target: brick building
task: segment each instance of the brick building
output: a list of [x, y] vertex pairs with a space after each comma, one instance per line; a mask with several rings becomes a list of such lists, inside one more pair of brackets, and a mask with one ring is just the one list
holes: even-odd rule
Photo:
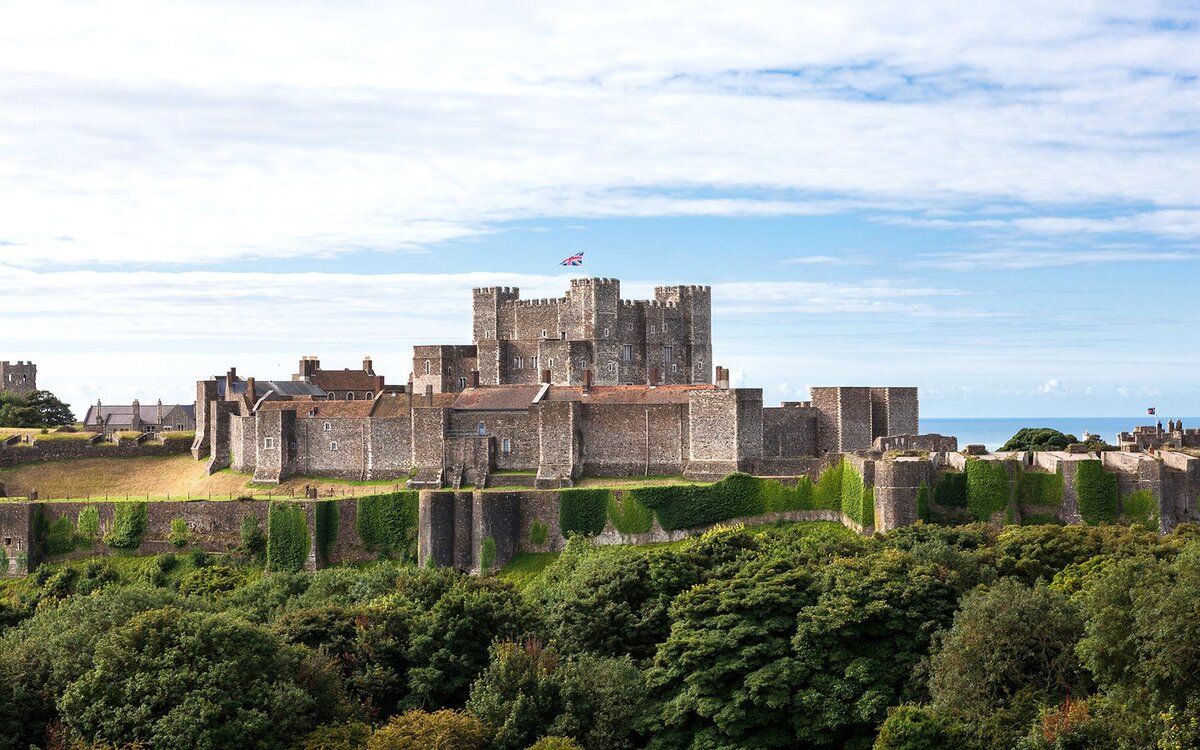
[[7, 361], [0, 361], [0, 392], [24, 395], [37, 390], [36, 377], [37, 366], [32, 362], [19, 361], [13, 364]]
[[516, 288], [490, 288], [474, 290], [475, 345], [415, 346], [414, 367], [408, 387], [387, 389], [366, 360], [361, 371], [323, 371], [315, 357], [305, 357], [289, 389], [270, 381], [240, 380], [235, 372], [198, 383], [196, 456], [209, 455], [211, 471], [227, 467], [253, 473], [257, 482], [276, 482], [292, 474], [363, 479], [410, 477], [412, 486], [435, 487], [522, 481], [529, 474], [539, 486], [568, 486], [581, 476], [681, 475], [715, 479], [734, 471], [791, 474], [802, 459], [832, 451], [868, 450], [875, 438], [918, 433], [918, 404], [916, 388], [813, 388], [813, 400], [764, 409], [761, 388], [730, 388], [728, 370], [719, 366], [714, 384], [711, 367], [711, 295], [708, 286], [658, 287], [655, 300], [621, 301], [618, 280], [576, 278], [563, 299], [522, 301]]

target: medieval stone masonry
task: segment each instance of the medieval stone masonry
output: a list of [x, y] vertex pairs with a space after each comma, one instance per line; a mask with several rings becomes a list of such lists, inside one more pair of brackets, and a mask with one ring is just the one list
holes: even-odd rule
[[6, 361], [0, 361], [0, 392], [22, 395], [31, 393], [37, 389], [36, 381], [37, 367], [33, 362], [20, 361], [13, 363]]
[[195, 456], [208, 456], [210, 472], [229, 467], [253, 474], [256, 482], [273, 483], [295, 474], [368, 480], [408, 477], [412, 487], [433, 488], [525, 483], [543, 487], [569, 487], [582, 476], [680, 475], [714, 480], [735, 471], [773, 474], [794, 473], [802, 459], [827, 453], [869, 449], [876, 438], [918, 434], [918, 396], [915, 388], [814, 387], [811, 401], [764, 408], [761, 388], [731, 388], [726, 368], [712, 369], [711, 289], [703, 286], [657, 287], [654, 300], [621, 300], [618, 279], [575, 279], [561, 299], [521, 300], [518, 288], [499, 287], [474, 289], [474, 345], [416, 346], [408, 385], [388, 388], [367, 358], [361, 370], [322, 370], [316, 356], [305, 356], [291, 381], [258, 381], [229, 373], [197, 383]]

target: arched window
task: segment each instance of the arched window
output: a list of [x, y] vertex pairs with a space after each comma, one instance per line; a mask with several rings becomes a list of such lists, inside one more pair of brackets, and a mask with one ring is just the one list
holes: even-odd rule
[[352, 392], [347, 392], [346, 395], [346, 399], [347, 401], [351, 401], [355, 399], [355, 394]]
[[330, 451], [337, 451], [338, 449], [338, 443], [335, 441], [331, 441], [329, 445], [330, 449]]
[[364, 392], [362, 395], [362, 399], [365, 400], [372, 400], [372, 395], [373, 394]]
[[424, 374], [428, 375], [431, 374], [431, 361], [427, 359], [424, 363]]
[[323, 424], [323, 431], [327, 432], [331, 431], [332, 427], [331, 422], [327, 421], [326, 420]]

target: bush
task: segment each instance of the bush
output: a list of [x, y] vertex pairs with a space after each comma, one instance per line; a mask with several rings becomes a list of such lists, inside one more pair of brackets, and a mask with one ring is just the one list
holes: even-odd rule
[[75, 549], [75, 529], [69, 518], [65, 516], [60, 516], [47, 525], [45, 549], [48, 555], [68, 554]]
[[376, 731], [367, 744], [368, 750], [482, 750], [489, 740], [486, 728], [481, 721], [467, 714], [451, 710], [428, 712], [421, 710], [411, 710], [392, 718], [386, 725]]
[[243, 517], [240, 532], [241, 541], [239, 551], [243, 555], [253, 560], [262, 561], [265, 557], [267, 541], [260, 528], [259, 518], [255, 515], [251, 514]]
[[850, 463], [844, 462], [842, 473], [842, 488], [841, 509], [843, 514], [863, 528], [874, 526], [874, 499], [873, 490], [865, 486], [864, 479]]
[[210, 556], [208, 552], [202, 549], [193, 549], [188, 554], [189, 562], [196, 568], [202, 568], [208, 565], [210, 561]]
[[584, 748], [573, 739], [565, 737], [544, 737], [529, 747], [528, 750], [584, 750]]
[[95, 539], [99, 533], [99, 516], [97, 507], [93, 505], [88, 505], [80, 509], [78, 514], [76, 527], [79, 534], [91, 539]]
[[310, 538], [304, 511], [298, 504], [276, 501], [272, 501], [269, 509], [268, 517], [267, 568], [272, 571], [299, 571], [303, 568], [308, 558]]
[[480, 555], [481, 563], [481, 571], [486, 572], [492, 569], [495, 563], [497, 552], [497, 547], [494, 538], [490, 537], [486, 537], [482, 542]]
[[606, 489], [567, 489], [560, 492], [559, 515], [561, 533], [565, 536], [572, 534], [579, 534], [587, 536], [594, 536], [603, 532], [606, 522], [608, 505], [612, 492]]
[[359, 498], [356, 504], [356, 526], [359, 537], [366, 549], [379, 553], [381, 557], [399, 556], [404, 559], [415, 560], [418, 506], [419, 493], [415, 491], [403, 491]]
[[233, 568], [223, 565], [213, 565], [191, 571], [184, 576], [180, 583], [179, 592], [184, 595], [189, 595], [207, 597], [213, 596], [236, 589], [244, 580], [242, 574]]
[[933, 502], [944, 507], [968, 507], [968, 478], [966, 472], [943, 472], [933, 487]]
[[949, 747], [943, 722], [928, 708], [907, 704], [902, 704], [889, 710], [887, 718], [881, 726], [874, 745], [874, 750], [943, 750]]
[[141, 545], [147, 522], [147, 507], [145, 502], [123, 502], [115, 504], [113, 524], [111, 530], [104, 536], [104, 542], [109, 548], [129, 550], [136, 549]]
[[171, 521], [171, 530], [167, 541], [173, 546], [179, 548], [186, 546], [190, 538], [190, 532], [186, 518], [176, 518]]
[[1121, 498], [1122, 512], [1126, 521], [1139, 524], [1151, 531], [1157, 531], [1159, 527], [1159, 512], [1158, 503], [1149, 489], [1140, 489]]
[[1118, 496], [1118, 488], [1116, 476], [1106, 471], [1100, 460], [1085, 460], [1077, 463], [1076, 486], [1080, 514], [1085, 523], [1093, 525], [1101, 523], [1113, 523], [1117, 522]]
[[359, 721], [352, 721], [344, 723], [330, 724], [319, 727], [302, 739], [297, 746], [297, 750], [361, 750], [365, 748], [371, 735], [371, 729], [369, 725]]

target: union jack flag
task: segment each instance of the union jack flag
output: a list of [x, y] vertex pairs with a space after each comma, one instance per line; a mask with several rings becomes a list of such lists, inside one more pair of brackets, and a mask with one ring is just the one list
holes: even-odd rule
[[1156, 415], [1156, 407], [1149, 407], [1147, 410], [1147, 414], [1150, 415]]
[[563, 266], [582, 266], [584, 255], [584, 251], [580, 251], [580, 252], [565, 259], [559, 264]]

